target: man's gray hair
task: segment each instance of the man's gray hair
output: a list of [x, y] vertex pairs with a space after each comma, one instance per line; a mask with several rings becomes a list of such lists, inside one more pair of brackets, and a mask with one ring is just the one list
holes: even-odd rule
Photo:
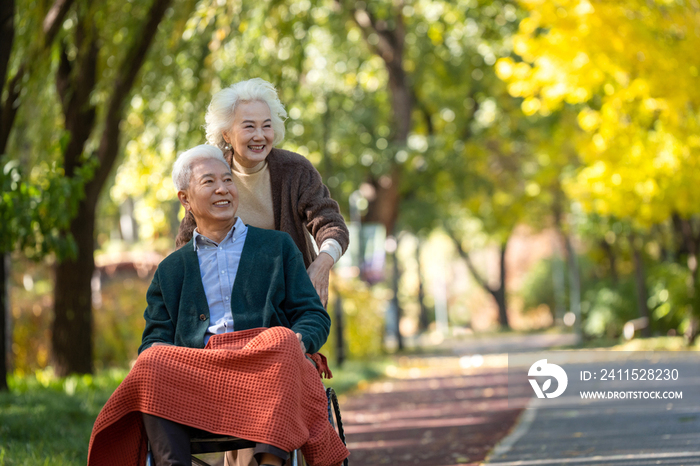
[[230, 169], [228, 162], [225, 159], [221, 150], [217, 147], [207, 144], [203, 144], [194, 147], [180, 154], [173, 165], [172, 177], [174, 185], [178, 191], [186, 190], [189, 186], [194, 163], [203, 160], [212, 159], [221, 161], [226, 167]]
[[216, 93], [213, 97], [205, 116], [205, 127], [207, 142], [224, 150], [226, 143], [223, 137], [223, 132], [229, 130], [233, 123], [235, 107], [242, 102], [258, 101], [267, 103], [271, 113], [271, 123], [274, 134], [272, 145], [275, 146], [284, 139], [285, 134], [284, 121], [287, 117], [287, 113], [279, 98], [276, 90], [272, 84], [260, 78], [255, 78], [239, 82]]

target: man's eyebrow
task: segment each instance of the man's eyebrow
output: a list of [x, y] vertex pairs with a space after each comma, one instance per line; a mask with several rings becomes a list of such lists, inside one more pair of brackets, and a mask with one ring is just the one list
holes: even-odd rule
[[[214, 178], [216, 175], [212, 173], [205, 173], [200, 176], [200, 179], [203, 179], [209, 177]], [[232, 171], [227, 171], [223, 173], [223, 176], [232, 176]]]

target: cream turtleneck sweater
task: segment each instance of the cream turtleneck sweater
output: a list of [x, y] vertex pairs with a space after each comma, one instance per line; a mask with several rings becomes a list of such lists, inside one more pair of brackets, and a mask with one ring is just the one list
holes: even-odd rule
[[[275, 229], [274, 213], [269, 166], [266, 160], [261, 162], [254, 167], [248, 168], [241, 165], [233, 158], [232, 172], [238, 192], [239, 205], [236, 214], [246, 224], [256, 227], [271, 230]], [[339, 243], [333, 239], [326, 239], [320, 247], [319, 252], [327, 252], [336, 263], [342, 254], [342, 249]], [[311, 238], [312, 244], [316, 242]]]

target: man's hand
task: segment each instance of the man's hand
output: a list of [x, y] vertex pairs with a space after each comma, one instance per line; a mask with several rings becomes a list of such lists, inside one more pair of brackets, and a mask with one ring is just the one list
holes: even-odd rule
[[305, 354], [307, 353], [305, 345], [302, 340], [302, 336], [300, 333], [296, 333], [296, 335], [301, 347], [302, 353]]
[[321, 252], [318, 256], [311, 264], [308, 268], [307, 271], [313, 285], [319, 296], [323, 306], [326, 307], [328, 299], [329, 275], [334, 262], [333, 258], [327, 252]]

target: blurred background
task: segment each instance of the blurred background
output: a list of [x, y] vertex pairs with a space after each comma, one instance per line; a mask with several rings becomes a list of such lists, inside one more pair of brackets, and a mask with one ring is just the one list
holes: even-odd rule
[[[61, 376], [130, 367], [141, 339], [146, 290], [156, 266], [171, 251], [182, 214], [169, 173], [176, 154], [205, 141], [203, 129], [205, 109], [215, 91], [241, 80], [259, 76], [275, 84], [288, 112], [287, 137], [279, 146], [303, 154], [317, 167], [351, 228], [351, 247], [333, 270], [329, 308], [335, 329], [324, 351], [336, 365], [495, 331], [556, 331], [577, 333], [585, 342], [662, 335], [693, 343], [700, 318], [698, 251], [700, 244], [700, 85], [700, 6], [696, 0], [553, 1], [427, 0], [292, 0], [288, 1], [106, 0], [3, 1], [1, 8], [0, 230], [3, 362], [1, 384], [50, 371]], [[58, 348], [51, 341], [58, 335], [72, 344]]]

